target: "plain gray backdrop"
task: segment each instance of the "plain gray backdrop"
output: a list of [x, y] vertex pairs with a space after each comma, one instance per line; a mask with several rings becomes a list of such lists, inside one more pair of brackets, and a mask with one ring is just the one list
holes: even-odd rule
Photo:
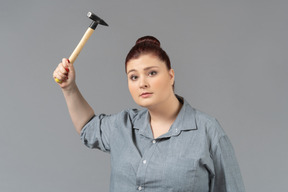
[[137, 107], [130, 95], [124, 70], [124, 62], [126, 55], [138, 37], [145, 35], [155, 35], [169, 55], [176, 74], [176, 93], [186, 98], [192, 106], [217, 118], [229, 136], [235, 149], [247, 191], [254, 192], [288, 191], [287, 183], [288, 141], [287, 121], [288, 117], [288, 63], [288, 42], [287, 38], [288, 24], [287, 0], [188, 0], [179, 1], [167, 0], [112, 0], [22, 0], [1, 0], [0, 11], [0, 49], [1, 59], [0, 82], [1, 88], [0, 113], [0, 192], [48, 192], [109, 191], [110, 164], [109, 155], [96, 150], [90, 150], [83, 145], [71, 122], [61, 90], [53, 81], [52, 73], [63, 57], [69, 56], [92, 21], [86, 17], [87, 11], [92, 11], [108, 23], [109, 27], [99, 26], [87, 43], [75, 63], [78, 85], [84, 96], [97, 113], [117, 113], [123, 109]]

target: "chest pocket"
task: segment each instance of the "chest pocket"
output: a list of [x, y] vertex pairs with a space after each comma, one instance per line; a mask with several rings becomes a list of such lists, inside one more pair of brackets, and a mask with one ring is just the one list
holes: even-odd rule
[[180, 192], [188, 192], [193, 190], [194, 180], [195, 182], [196, 168], [197, 170], [196, 162], [198, 162], [194, 159], [188, 158], [177, 158], [173, 157], [175, 158], [167, 158], [164, 165], [163, 174], [163, 186], [167, 187], [167, 191], [171, 191], [169, 190]]

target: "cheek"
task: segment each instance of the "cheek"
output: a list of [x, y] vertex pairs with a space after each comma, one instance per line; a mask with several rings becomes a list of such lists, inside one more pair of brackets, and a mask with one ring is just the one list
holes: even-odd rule
[[132, 96], [135, 95], [137, 90], [136, 91], [136, 87], [135, 84], [131, 83], [128, 82], [128, 86], [130, 93]]
[[154, 79], [153, 82], [153, 88], [154, 88], [158, 90], [163, 90], [161, 91], [165, 90], [168, 90], [169, 86], [170, 88], [170, 84], [167, 78], [167, 81], [166, 78], [156, 78], [158, 79]]
[[160, 79], [154, 79], [152, 83], [153, 84], [153, 88], [156, 89], [161, 89], [163, 86], [163, 84]]

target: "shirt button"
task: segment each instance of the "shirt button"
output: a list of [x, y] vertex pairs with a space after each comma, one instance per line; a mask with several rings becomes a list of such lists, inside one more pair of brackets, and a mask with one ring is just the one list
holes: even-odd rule
[[152, 143], [155, 144], [156, 142], [156, 140], [153, 140]]
[[140, 191], [143, 189], [140, 185], [138, 188], [139, 192]]
[[146, 164], [148, 162], [145, 160], [143, 160], [143, 164]]

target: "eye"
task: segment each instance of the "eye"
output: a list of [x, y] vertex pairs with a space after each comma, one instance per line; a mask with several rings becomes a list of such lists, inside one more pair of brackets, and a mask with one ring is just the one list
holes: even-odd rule
[[137, 80], [138, 76], [134, 75], [131, 75], [130, 78], [130, 80], [134, 81]]
[[150, 71], [148, 75], [151, 76], [155, 76], [157, 73], [157, 71], [151, 71], [151, 73]]

